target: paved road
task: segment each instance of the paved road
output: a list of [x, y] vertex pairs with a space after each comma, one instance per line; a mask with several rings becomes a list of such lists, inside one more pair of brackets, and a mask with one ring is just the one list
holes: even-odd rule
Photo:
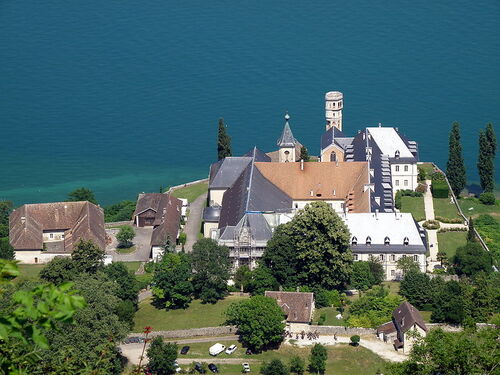
[[202, 219], [203, 211], [207, 197], [207, 193], [204, 193], [191, 203], [189, 207], [189, 216], [184, 230], [187, 236], [185, 247], [185, 252], [191, 252], [194, 244], [198, 239], [198, 235], [200, 231]]
[[[428, 258], [427, 267], [427, 272], [433, 272], [435, 265], [441, 264], [437, 260], [437, 254], [439, 250], [437, 235], [437, 230], [427, 230], [429, 249], [430, 254]], [[433, 203], [433, 198], [431, 190], [432, 180], [426, 180], [427, 190], [424, 194], [424, 205], [426, 220], [435, 220], [434, 208]]]
[[[133, 240], [137, 250], [132, 253], [128, 254], [121, 254], [115, 251], [116, 243], [114, 240], [110, 247], [108, 245], [106, 253], [113, 256], [113, 261], [148, 261], [149, 259], [151, 249], [150, 242], [153, 229], [151, 228], [141, 228], [133, 227], [136, 234]], [[111, 229], [107, 231], [108, 235], [112, 234], [115, 230]]]
[[[130, 344], [121, 344], [120, 346], [123, 355], [127, 358], [130, 363], [134, 364], [138, 364], [143, 347], [144, 344], [140, 343], [132, 343]], [[169, 340], [169, 342], [175, 342], [179, 345], [190, 344], [194, 343], [207, 342], [214, 342], [233, 341], [238, 339], [238, 336], [234, 335], [229, 336], [217, 337], [194, 338], [178, 340]], [[195, 359], [198, 361], [209, 361], [219, 363], [213, 358], [211, 359]], [[188, 362], [183, 362], [179, 361], [179, 363], [191, 363], [195, 360], [192, 358], [184, 360]], [[239, 362], [234, 363], [242, 363], [243, 359], [238, 359]], [[150, 345], [146, 344], [146, 348]], [[128, 336], [135, 336], [132, 334]], [[230, 361], [225, 363], [231, 363]]]

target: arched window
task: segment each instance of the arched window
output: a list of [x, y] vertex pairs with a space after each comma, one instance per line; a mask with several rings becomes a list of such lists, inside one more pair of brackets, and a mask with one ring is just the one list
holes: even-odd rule
[[370, 236], [367, 236], [366, 241], [366, 245], [371, 245], [372, 240]]
[[330, 155], [330, 161], [333, 162], [337, 161], [337, 157], [335, 152], [332, 151]]
[[357, 245], [357, 239], [355, 236], [353, 237], [352, 238], [351, 244], [353, 245]]
[[404, 245], [407, 246], [409, 245], [409, 238], [407, 237], [405, 237], [403, 241]]
[[384, 244], [387, 246], [390, 245], [390, 240], [388, 236], [386, 236], [384, 240]]
[[395, 158], [399, 158], [400, 156], [400, 152], [401, 151], [397, 150], [395, 152]]

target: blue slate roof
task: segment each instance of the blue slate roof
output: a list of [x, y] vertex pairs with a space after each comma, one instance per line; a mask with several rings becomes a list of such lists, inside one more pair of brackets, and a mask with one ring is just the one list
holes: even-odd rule
[[289, 117], [286, 116], [285, 119], [286, 119], [284, 128], [281, 136], [277, 141], [277, 145], [280, 147], [295, 147], [296, 142], [297, 142], [295, 138], [294, 137], [288, 122]]
[[222, 188], [230, 188], [235, 182], [241, 174], [244, 169], [251, 163], [253, 157], [227, 157], [214, 164], [212, 164], [210, 174], [209, 188], [213, 189]]
[[271, 162], [271, 158], [265, 153], [256, 147], [254, 147], [254, 148], [250, 150], [245, 154], [243, 156], [247, 157], [251, 157], [257, 162]]

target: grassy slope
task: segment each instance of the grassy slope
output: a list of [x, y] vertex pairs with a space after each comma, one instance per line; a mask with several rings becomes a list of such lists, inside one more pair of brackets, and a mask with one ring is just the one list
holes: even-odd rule
[[416, 197], [402, 196], [401, 199], [401, 212], [407, 212], [412, 214], [414, 218], [418, 221], [425, 220], [424, 197]]
[[433, 198], [434, 210], [435, 216], [439, 216], [447, 218], [459, 218], [458, 211], [455, 205], [451, 202], [449, 198]]
[[438, 241], [439, 251], [443, 251], [447, 253], [448, 259], [455, 255], [457, 248], [465, 245], [466, 243], [467, 232], [455, 232], [449, 231], [451, 232], [438, 233]]
[[135, 316], [135, 326], [133, 331], [138, 332], [142, 331], [143, 327], [150, 326], [155, 330], [167, 330], [184, 329], [206, 327], [212, 327], [222, 325], [225, 319], [224, 313], [228, 306], [233, 302], [239, 301], [246, 297], [230, 296], [215, 304], [203, 304], [198, 300], [193, 301], [187, 309], [169, 310], [169, 311], [157, 309], [151, 305], [151, 299], [147, 299], [141, 302]]
[[123, 262], [125, 266], [126, 266], [129, 271], [136, 272], [139, 267], [141, 263], [140, 261], [134, 261], [132, 262]]
[[188, 186], [178, 189], [174, 190], [172, 193], [173, 196], [179, 198], [184, 198], [188, 199], [188, 202], [192, 202], [203, 193], [207, 192], [208, 188], [208, 183], [206, 182], [203, 182]]
[[[327, 374], [343, 375], [346, 374], [375, 374], [377, 370], [383, 370], [385, 366], [386, 362], [371, 351], [362, 347], [354, 347], [344, 344], [328, 347]], [[280, 359], [287, 365], [293, 356], [299, 356], [305, 359], [307, 365], [310, 352], [310, 347], [303, 348], [287, 345], [283, 345], [277, 350], [272, 350], [249, 356], [245, 355], [244, 350], [239, 342], [226, 341], [222, 344], [228, 346], [235, 343], [238, 347], [237, 351], [231, 355], [223, 353], [217, 356], [217, 358], [241, 358], [242, 363], [247, 359], [249, 359], [267, 362], [274, 359]], [[187, 355], [178, 356], [182, 358], [209, 358], [208, 349], [216, 342], [200, 343], [190, 344], [191, 349]], [[219, 370], [221, 373], [235, 375], [241, 373], [241, 365], [219, 365]], [[260, 363], [250, 363], [251, 369], [251, 373], [258, 373], [260, 368]]]
[[418, 168], [419, 168], [423, 169], [426, 173], [427, 174], [427, 178], [430, 178], [434, 170], [434, 168], [432, 164], [430, 163], [424, 163], [422, 164], [418, 164]]
[[493, 216], [500, 217], [500, 201], [497, 201], [496, 205], [485, 205], [480, 202], [477, 198], [464, 198], [459, 200], [459, 204], [465, 216], [469, 216], [476, 217], [482, 214], [490, 214]]
[[18, 264], [20, 275], [16, 280], [17, 281], [30, 279], [31, 280], [38, 279], [38, 276], [40, 272], [45, 265], [43, 264]]

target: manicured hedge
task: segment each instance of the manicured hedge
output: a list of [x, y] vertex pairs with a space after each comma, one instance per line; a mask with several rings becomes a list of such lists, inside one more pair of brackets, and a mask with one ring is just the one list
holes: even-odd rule
[[449, 189], [447, 184], [446, 181], [438, 180], [432, 181], [431, 190], [434, 198], [448, 198], [449, 194]]

